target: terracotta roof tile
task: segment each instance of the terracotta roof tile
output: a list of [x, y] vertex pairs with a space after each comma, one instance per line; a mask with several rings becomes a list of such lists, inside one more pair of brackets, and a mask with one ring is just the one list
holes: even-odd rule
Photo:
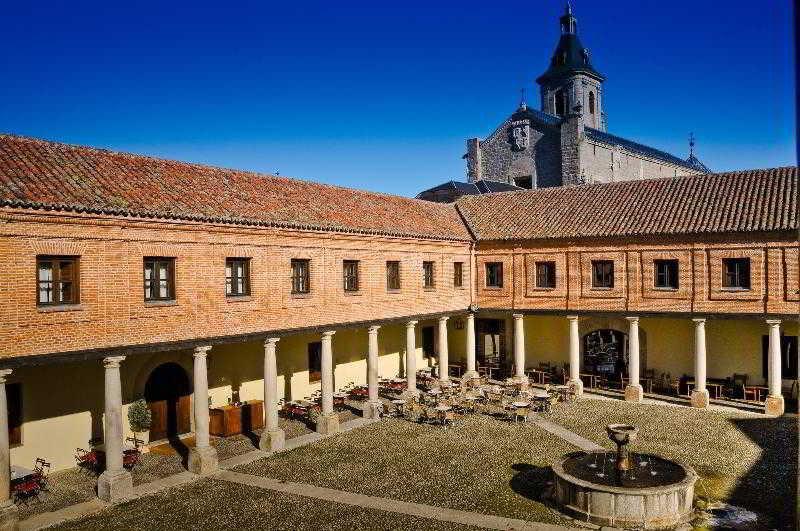
[[91, 212], [142, 217], [166, 218], [405, 236], [439, 239], [470, 240], [470, 235], [452, 204], [444, 204], [326, 185], [295, 179], [168, 160], [9, 135], [0, 135], [0, 206]]
[[565, 187], [462, 197], [455, 204], [478, 239], [493, 240], [541, 239], [672, 234], [690, 234], [798, 230], [798, 183], [796, 166], [683, 177]]

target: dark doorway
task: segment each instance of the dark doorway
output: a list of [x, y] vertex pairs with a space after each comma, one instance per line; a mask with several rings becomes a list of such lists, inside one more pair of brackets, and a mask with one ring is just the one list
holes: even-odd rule
[[152, 422], [150, 432], [150, 441], [154, 441], [176, 437], [191, 430], [190, 414], [191, 408], [191, 387], [189, 378], [185, 371], [178, 363], [169, 362], [158, 366], [151, 373], [145, 385], [144, 395], [152, 414]]
[[583, 372], [603, 375], [609, 378], [618, 379], [627, 374], [628, 355], [626, 334], [617, 330], [608, 329], [594, 330], [583, 337]]
[[307, 348], [308, 356], [308, 360], [309, 382], [313, 383], [321, 381], [321, 352], [322, 342], [310, 342]]
[[485, 365], [488, 360], [494, 360], [502, 362], [505, 356], [505, 321], [500, 319], [478, 319], [476, 325], [476, 356], [478, 361], [481, 365]]
[[430, 326], [422, 327], [422, 345], [423, 355], [426, 357], [435, 357], [435, 351], [434, 327]]

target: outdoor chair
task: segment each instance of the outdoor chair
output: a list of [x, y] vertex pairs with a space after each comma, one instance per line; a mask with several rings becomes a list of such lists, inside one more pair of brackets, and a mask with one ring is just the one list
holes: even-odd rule
[[48, 482], [48, 477], [49, 471], [51, 467], [51, 463], [42, 458], [36, 458], [34, 467], [33, 471], [36, 478], [39, 484], [41, 490], [45, 491], [49, 491]]
[[81, 469], [93, 474], [97, 472], [99, 465], [97, 453], [93, 450], [89, 451], [81, 448], [76, 448], [75, 458], [76, 460], [76, 465]]
[[37, 479], [33, 477], [15, 484], [12, 488], [13, 496], [16, 504], [23, 503], [27, 506], [34, 499], [40, 501], [39, 497], [41, 490], [40, 484]]
[[[746, 400], [748, 397], [747, 386], [748, 374], [740, 374], [734, 373], [732, 380], [732, 387], [731, 398], [741, 398]], [[754, 390], [751, 394], [753, 395], [753, 399], [756, 399]]]
[[675, 396], [679, 396], [680, 394], [680, 378], [673, 378], [671, 379], [670, 380], [670, 390]]
[[529, 407], [519, 407], [514, 409], [513, 417], [515, 422], [525, 422], [530, 412]]

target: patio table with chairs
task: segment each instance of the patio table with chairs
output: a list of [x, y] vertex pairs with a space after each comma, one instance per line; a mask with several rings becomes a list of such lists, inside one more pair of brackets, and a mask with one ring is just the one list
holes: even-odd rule
[[[715, 399], [719, 399], [723, 396], [723, 392], [724, 384], [710, 381], [706, 381], [706, 387], [709, 392], [710, 397]], [[696, 384], [694, 380], [688, 380], [686, 383], [687, 391], [687, 395], [691, 396], [692, 391]]]

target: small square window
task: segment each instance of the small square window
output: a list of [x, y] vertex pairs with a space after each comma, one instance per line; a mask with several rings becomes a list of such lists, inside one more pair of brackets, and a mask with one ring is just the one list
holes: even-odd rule
[[486, 286], [494, 288], [503, 288], [503, 262], [490, 262], [485, 264], [486, 270]]
[[386, 264], [387, 286], [387, 290], [399, 290], [401, 286], [400, 283], [400, 261], [387, 261]]
[[291, 271], [292, 293], [295, 294], [306, 294], [310, 292], [310, 260], [306, 259], [291, 259]]
[[453, 267], [454, 274], [453, 281], [454, 287], [459, 288], [463, 287], [463, 262], [454, 262]]
[[591, 262], [592, 270], [592, 286], [596, 288], [610, 289], [614, 287], [614, 262], [610, 260], [597, 260]]
[[358, 273], [359, 265], [359, 261], [349, 260], [343, 260], [343, 289], [347, 292], [357, 292], [359, 289], [359, 277]]
[[654, 260], [654, 285], [656, 288], [669, 289], [677, 289], [679, 281], [678, 276], [678, 270], [679, 264], [677, 259], [664, 259], [662, 260]]
[[535, 262], [536, 272], [536, 288], [545, 288], [550, 289], [555, 288], [556, 282], [556, 267], [554, 261]]
[[423, 284], [424, 288], [434, 288], [435, 284], [434, 269], [434, 261], [423, 261]]
[[750, 258], [730, 258], [722, 260], [723, 269], [722, 288], [750, 290], [751, 286]]
[[79, 303], [79, 258], [72, 256], [38, 256], [37, 261], [37, 305], [44, 306], [75, 304]]
[[144, 257], [144, 297], [145, 301], [169, 301], [175, 299], [175, 292], [174, 269], [175, 259], [167, 257]]
[[239, 296], [245, 296], [250, 295], [250, 258], [226, 258], [226, 296], [232, 297]]

